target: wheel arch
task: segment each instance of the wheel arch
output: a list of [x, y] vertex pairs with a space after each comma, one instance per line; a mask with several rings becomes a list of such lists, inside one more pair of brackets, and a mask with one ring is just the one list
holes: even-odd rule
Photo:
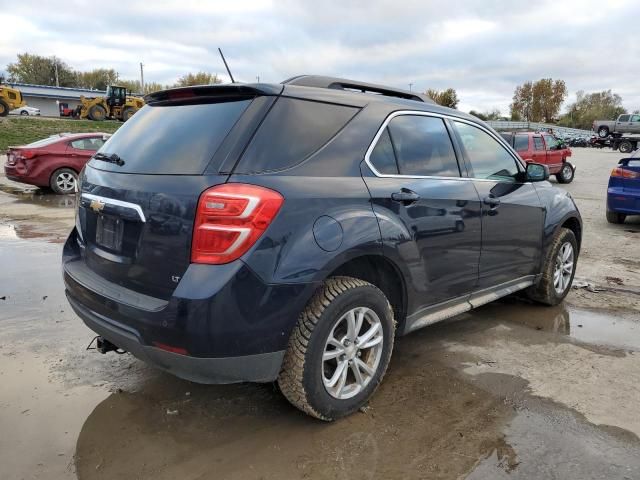
[[361, 279], [374, 285], [383, 292], [391, 304], [397, 324], [398, 331], [400, 332], [406, 318], [407, 306], [407, 291], [404, 279], [399, 268], [388, 258], [381, 254], [366, 254], [350, 258], [331, 270], [326, 276], [325, 279], [336, 276], [347, 276]]
[[560, 224], [559, 228], [567, 228], [573, 232], [576, 238], [577, 246], [579, 251], [581, 247], [582, 233], [582, 224], [580, 220], [575, 216], [569, 216]]

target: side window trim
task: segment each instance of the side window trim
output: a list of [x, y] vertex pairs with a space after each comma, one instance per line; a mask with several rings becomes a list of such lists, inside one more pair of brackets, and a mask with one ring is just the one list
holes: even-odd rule
[[[379, 128], [369, 146], [365, 154], [364, 161], [375, 176], [382, 178], [445, 179], [453, 179], [457, 180], [466, 179], [470, 179], [464, 174], [468, 174], [468, 167], [466, 162], [457, 143], [459, 141], [457, 133], [453, 127], [448, 124], [450, 120], [460, 121], [479, 128], [491, 135], [494, 139], [498, 139], [490, 131], [481, 125], [465, 119], [453, 116], [423, 111], [401, 110], [390, 113]], [[384, 174], [379, 172], [375, 167], [370, 160], [370, 156], [383, 133], [393, 118], [403, 116], [421, 116], [434, 117], [442, 119], [444, 123], [454, 150], [459, 170], [461, 176], [457, 177], [434, 176], [414, 175], [392, 174]], [[390, 130], [389, 133], [397, 162], [397, 157]], [[515, 156], [514, 158], [523, 169], [522, 164]], [[503, 139], [500, 142], [504, 147], [505, 143]], [[462, 168], [463, 164], [465, 168]]]

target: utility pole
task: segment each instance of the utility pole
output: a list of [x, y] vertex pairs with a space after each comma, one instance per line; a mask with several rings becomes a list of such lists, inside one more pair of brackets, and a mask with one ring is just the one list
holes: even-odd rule
[[258, 75], [256, 76], [257, 82], [258, 83], [260, 83], [260, 76]]
[[140, 93], [144, 94], [145, 92], [144, 78], [143, 67], [144, 66], [142, 62], [140, 62], [140, 75], [141, 91]]
[[59, 87], [59, 83], [58, 68], [58, 62], [56, 57], [54, 57], [54, 65], [55, 73], [56, 87]]
[[413, 83], [409, 83], [408, 86], [409, 84], [409, 91], [413, 91], [412, 90]]

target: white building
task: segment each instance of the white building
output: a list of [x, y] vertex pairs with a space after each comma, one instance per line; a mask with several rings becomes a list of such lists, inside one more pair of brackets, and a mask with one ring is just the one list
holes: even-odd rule
[[42, 116], [59, 116], [62, 108], [75, 108], [79, 103], [80, 96], [90, 97], [105, 96], [105, 91], [85, 89], [61, 87], [36, 85], [28, 84], [7, 82], [7, 85], [20, 90], [28, 106], [39, 108]]

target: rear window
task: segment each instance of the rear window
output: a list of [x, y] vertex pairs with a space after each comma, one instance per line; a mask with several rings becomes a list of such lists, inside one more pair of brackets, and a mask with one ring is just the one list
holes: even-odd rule
[[529, 136], [527, 135], [516, 135], [515, 138], [514, 145], [514, 149], [517, 151], [527, 151], [529, 147]]
[[359, 108], [283, 97], [278, 99], [260, 127], [234, 171], [243, 174], [283, 170], [294, 166], [304, 161], [332, 139], [350, 120], [358, 112]]
[[201, 174], [228, 133], [250, 103], [250, 99], [217, 103], [158, 106], [145, 106], [129, 120], [105, 143], [100, 152], [107, 155], [116, 154], [124, 160], [123, 165], [92, 159], [90, 165], [99, 169], [125, 173], [158, 174]]

